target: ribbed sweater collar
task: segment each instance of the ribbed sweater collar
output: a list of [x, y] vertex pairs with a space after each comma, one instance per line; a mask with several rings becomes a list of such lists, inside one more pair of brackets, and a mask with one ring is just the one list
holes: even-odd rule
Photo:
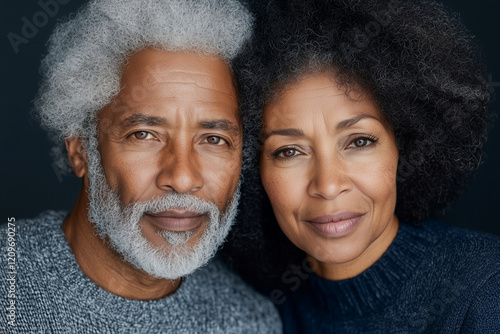
[[395, 239], [381, 258], [368, 269], [354, 278], [338, 281], [331, 281], [321, 278], [313, 273], [311, 277], [311, 287], [318, 303], [322, 304], [322, 309], [326, 310], [333, 315], [365, 315], [381, 309], [398, 294], [405, 282], [409, 280], [425, 256], [429, 248], [437, 242], [436, 234], [431, 231], [435, 222], [416, 227], [401, 223]]

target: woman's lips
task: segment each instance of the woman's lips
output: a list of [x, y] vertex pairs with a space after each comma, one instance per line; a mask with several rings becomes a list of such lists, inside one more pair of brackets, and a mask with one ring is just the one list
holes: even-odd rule
[[160, 229], [165, 230], [176, 232], [180, 232], [189, 231], [197, 228], [206, 220], [206, 215], [195, 212], [188, 211], [182, 210], [171, 210], [167, 211], [153, 213], [146, 213], [145, 215], [156, 227]]
[[355, 228], [355, 227], [364, 214], [359, 213], [355, 212], [340, 212], [330, 215], [324, 215], [315, 217], [311, 219], [305, 221], [312, 226], [315, 230], [326, 237], [335, 238], [341, 237], [346, 235]]

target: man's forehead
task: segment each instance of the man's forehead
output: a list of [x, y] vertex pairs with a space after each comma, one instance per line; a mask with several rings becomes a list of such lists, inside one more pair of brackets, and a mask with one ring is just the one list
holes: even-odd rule
[[111, 117], [113, 125], [117, 126], [134, 124], [173, 124], [180, 111], [196, 122], [210, 122], [215, 120], [226, 119], [231, 122], [239, 124], [239, 118], [237, 97], [230, 69], [222, 59], [214, 56], [201, 56], [195, 53], [185, 53], [162, 51], [151, 49], [146, 49], [132, 56], [124, 69], [122, 79], [122, 88], [117, 96], [108, 107], [104, 108], [102, 117]]
[[129, 60], [123, 71], [121, 81], [123, 87], [132, 84], [152, 85], [166, 83], [194, 83], [203, 88], [212, 88], [213, 82], [217, 80], [217, 86], [222, 93], [225, 89], [227, 92], [234, 93], [233, 79], [231, 71], [226, 62], [220, 57], [213, 55], [201, 55], [194, 52], [174, 52], [151, 49], [145, 49], [133, 55]]
[[[153, 63], [147, 65], [142, 73], [134, 73], [140, 76], [148, 83], [152, 85], [167, 83], [195, 83], [201, 88], [210, 88], [210, 82], [214, 79], [213, 74], [206, 70], [186, 67], [166, 66], [168, 64], [157, 63]], [[122, 81], [123, 83], [128, 78], [130, 78], [130, 74], [128, 77], [125, 72]]]
[[107, 126], [123, 128], [124, 129], [142, 125], [152, 126], [177, 127], [183, 124], [187, 124], [192, 128], [211, 128], [210, 124], [218, 124], [217, 128], [237, 128], [239, 132], [241, 125], [241, 121], [237, 107], [229, 109], [202, 107], [183, 110], [176, 109], [168, 110], [162, 110], [147, 107], [141, 108], [127, 108], [122, 106], [120, 107], [108, 107], [101, 111], [98, 118], [101, 120], [106, 119]]

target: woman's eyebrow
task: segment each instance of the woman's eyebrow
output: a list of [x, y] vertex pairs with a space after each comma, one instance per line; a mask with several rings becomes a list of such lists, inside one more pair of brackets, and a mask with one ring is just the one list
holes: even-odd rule
[[285, 136], [298, 137], [304, 136], [304, 132], [300, 129], [293, 128], [290, 128], [286, 129], [279, 129], [271, 131], [263, 136], [264, 141], [270, 137], [270, 136], [277, 135]]
[[[299, 137], [304, 136], [304, 132], [300, 129], [292, 128], [285, 129], [279, 129], [271, 131], [263, 135], [263, 139], [265, 140], [274, 135], [288, 136], [295, 137]], [[338, 123], [336, 129], [343, 129], [354, 125], [363, 119], [368, 118], [374, 119], [378, 121], [383, 124], [385, 124], [381, 120], [374, 116], [367, 114], [363, 114], [352, 118], [344, 120]]]
[[381, 120], [374, 116], [367, 114], [362, 114], [355, 117], [348, 119], [342, 121], [337, 124], [337, 130], [338, 130], [353, 126], [354, 125], [363, 119], [368, 118], [374, 119], [378, 121], [384, 125], [384, 124]]

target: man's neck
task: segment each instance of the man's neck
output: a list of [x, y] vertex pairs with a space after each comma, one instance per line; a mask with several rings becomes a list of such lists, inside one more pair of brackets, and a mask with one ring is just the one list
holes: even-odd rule
[[63, 230], [67, 240], [82, 271], [94, 282], [102, 288], [112, 293], [126, 298], [142, 300], [149, 300], [161, 298], [175, 292], [180, 285], [181, 279], [174, 280], [160, 279], [154, 277], [124, 261], [120, 255], [109, 246], [108, 242], [101, 238], [94, 229], [93, 225], [89, 222], [87, 213], [88, 203], [87, 195], [83, 188], [72, 211], [63, 224]]

